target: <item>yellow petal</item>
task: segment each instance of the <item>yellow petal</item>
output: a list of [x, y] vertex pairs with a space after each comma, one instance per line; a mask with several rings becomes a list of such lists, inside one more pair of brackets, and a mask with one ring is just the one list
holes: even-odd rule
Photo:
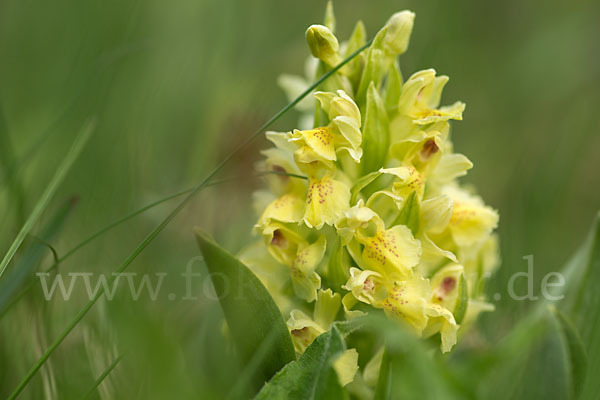
[[[377, 272], [368, 270], [362, 270], [352, 267], [350, 270], [350, 276], [346, 284], [341, 287], [351, 292], [354, 298], [364, 303], [372, 305], [377, 308], [381, 308], [383, 300], [387, 297], [387, 290], [383, 283], [383, 276]], [[348, 303], [350, 309], [352, 305]]]
[[324, 224], [333, 225], [343, 214], [349, 207], [350, 195], [350, 189], [346, 184], [333, 179], [327, 175], [320, 179], [310, 178], [306, 201], [306, 208], [303, 220], [308, 227], [313, 227], [320, 229]]
[[446, 195], [441, 195], [434, 198], [426, 200], [421, 203], [421, 223], [425, 232], [440, 233], [447, 227], [451, 217], [453, 209], [453, 203], [451, 198]]
[[393, 185], [393, 193], [405, 199], [412, 191], [417, 191], [418, 196], [422, 197], [424, 189], [424, 177], [412, 166], [401, 166], [403, 167], [389, 168], [387, 169], [383, 168], [379, 170], [380, 172], [393, 175], [397, 177], [396, 181]]
[[314, 314], [314, 319], [316, 323], [323, 327], [329, 328], [329, 327], [334, 320], [339, 310], [341, 303], [341, 297], [339, 293], [333, 293], [331, 289], [324, 290], [318, 290], [317, 299], [315, 303]]
[[338, 380], [341, 386], [345, 386], [353, 381], [357, 371], [358, 371], [358, 353], [354, 348], [346, 350], [339, 356], [333, 361], [333, 367], [338, 377]]
[[290, 267], [293, 286], [295, 292], [297, 296], [309, 302], [311, 302], [317, 299], [317, 291], [321, 285], [321, 278], [315, 271], [325, 252], [326, 246], [326, 240], [323, 234], [315, 243], [304, 246], [301, 245], [294, 261]]
[[451, 153], [453, 154], [444, 154], [432, 172], [431, 176], [431, 180], [436, 182], [438, 184], [445, 184], [451, 182], [457, 178], [466, 175], [468, 170], [472, 168], [473, 166], [472, 162], [465, 156], [461, 154]]
[[460, 325], [457, 325], [453, 315], [450, 311], [438, 304], [432, 303], [427, 306], [427, 314], [431, 317], [428, 326], [423, 334], [426, 338], [439, 331], [441, 338], [441, 351], [444, 353], [450, 351], [457, 341], [457, 332]]
[[286, 194], [274, 200], [271, 204], [269, 204], [260, 218], [258, 224], [261, 226], [266, 226], [273, 220], [286, 223], [293, 223], [301, 221], [304, 213], [304, 209], [305, 205], [302, 199], [292, 194]]
[[327, 127], [314, 128], [316, 129], [301, 131], [295, 129], [289, 141], [295, 143], [301, 147], [295, 152], [296, 158], [299, 162], [308, 163], [322, 160], [335, 161], [336, 159], [334, 140], [334, 133]]
[[262, 228], [259, 227], [268, 250], [275, 259], [284, 264], [290, 266], [296, 257], [298, 247], [306, 243], [305, 239], [296, 231], [287, 225], [277, 222], [273, 222]]
[[413, 275], [408, 280], [396, 281], [388, 288], [388, 296], [384, 302], [384, 309], [387, 315], [393, 318], [404, 322], [418, 334], [420, 335], [427, 324], [428, 320], [428, 316], [426, 312], [426, 307], [431, 294], [431, 289], [427, 280], [417, 275]]
[[404, 275], [405, 276], [410, 274], [412, 268], [419, 263], [422, 251], [420, 242], [414, 238], [410, 229], [403, 225], [398, 225], [386, 230], [378, 231], [374, 236], [358, 239], [364, 246], [362, 257], [365, 263], [368, 268], [390, 276]]
[[496, 228], [498, 221], [498, 215], [496, 211], [486, 206], [479, 206], [459, 203], [455, 203], [449, 226], [455, 241], [459, 246], [468, 246], [484, 239], [489, 235], [492, 230]]
[[459, 264], [449, 264], [435, 273], [431, 279], [431, 286], [433, 290], [433, 294], [432, 301], [451, 311], [454, 311], [458, 295], [460, 279], [464, 272], [464, 267]]
[[287, 321], [288, 328], [290, 331], [294, 346], [297, 352], [303, 353], [308, 346], [313, 342], [315, 338], [326, 331], [300, 310], [294, 310], [290, 312], [290, 317]]
[[450, 106], [442, 107], [440, 109], [424, 108], [412, 111], [409, 115], [416, 119], [412, 122], [419, 125], [424, 125], [441, 121], [446, 121], [450, 119], [458, 120], [462, 120], [462, 114], [465, 108], [465, 104], [461, 102], [457, 102]]

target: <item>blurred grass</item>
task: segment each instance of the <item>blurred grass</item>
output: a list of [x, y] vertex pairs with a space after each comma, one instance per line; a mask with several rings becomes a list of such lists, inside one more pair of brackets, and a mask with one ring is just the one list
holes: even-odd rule
[[[287, 2], [265, 1], [153, 1], [53, 2], [5, 0], [0, 3], [0, 109], [5, 122], [0, 143], [0, 246], [3, 255], [42, 193], [84, 121], [95, 115], [98, 124], [93, 137], [55, 197], [53, 211], [75, 193], [81, 201], [54, 246], [61, 254], [102, 226], [156, 199], [198, 183], [211, 167], [286, 102], [275, 81], [280, 73], [302, 73], [307, 50], [303, 35], [307, 26], [321, 21], [326, 1]], [[506, 300], [506, 282], [514, 272], [526, 270], [525, 255], [534, 254], [536, 291], [545, 272], [557, 271], [581, 241], [600, 205], [600, 123], [596, 113], [600, 102], [600, 4], [592, 0], [573, 1], [433, 2], [378, 0], [374, 1], [345, 0], [335, 2], [339, 37], [347, 38], [356, 19], [363, 18], [371, 37], [393, 12], [407, 8], [416, 12], [417, 19], [408, 53], [400, 59], [404, 75], [429, 66], [452, 78], [443, 97], [448, 104], [458, 98], [468, 103], [464, 121], [453, 124], [454, 146], [476, 164], [465, 180], [475, 184], [486, 201], [499, 209], [503, 265], [490, 284], [489, 293], [503, 293], [497, 312], [482, 319], [489, 337], [503, 336], [530, 304]], [[157, 302], [117, 299], [96, 309], [53, 356], [45, 374], [39, 374], [24, 394], [33, 399], [51, 393], [84, 393], [127, 345], [132, 348], [102, 388], [105, 397], [118, 386], [121, 397], [149, 396], [159, 398], [201, 392], [218, 398], [232, 374], [221, 352], [220, 312], [212, 300], [170, 301], [163, 296]], [[223, 175], [248, 177], [203, 192], [131, 266], [137, 272], [166, 272], [178, 276], [198, 253], [191, 231], [195, 224], [214, 232], [219, 242], [234, 251], [247, 243], [253, 219], [250, 194], [261, 182], [251, 178], [262, 140], [235, 160]], [[47, 345], [67, 324], [84, 301], [54, 301], [37, 310], [34, 296], [19, 304], [0, 323], [0, 397], [9, 393]], [[141, 216], [95, 241], [59, 267], [64, 271], [112, 272], [173, 206], [171, 202]], [[163, 293], [186, 293], [181, 278], [165, 279]], [[296, 119], [290, 113], [277, 124], [278, 130], [292, 129]], [[202, 280], [196, 280], [195, 293], [203, 293]], [[198, 262], [195, 271], [207, 273]]]

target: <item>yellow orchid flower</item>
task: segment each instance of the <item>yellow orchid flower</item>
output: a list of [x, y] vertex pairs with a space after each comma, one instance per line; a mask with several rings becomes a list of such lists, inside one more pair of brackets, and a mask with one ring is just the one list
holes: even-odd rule
[[347, 151], [355, 162], [359, 162], [362, 156], [361, 144], [362, 140], [360, 111], [352, 99], [342, 90], [338, 90], [337, 93], [325, 92], [316, 92], [315, 96], [319, 101], [323, 109], [328, 115], [330, 121], [329, 125], [308, 130], [294, 130], [289, 138], [289, 142], [296, 144], [298, 148], [295, 153], [296, 160], [301, 163], [310, 163], [316, 161], [329, 162], [337, 160], [336, 152], [343, 150]]
[[350, 276], [348, 281], [342, 288], [348, 290], [355, 299], [366, 304], [379, 308], [383, 308], [383, 303], [387, 296], [387, 290], [384, 277], [380, 273], [369, 270], [363, 270], [352, 267], [350, 270]]
[[325, 236], [320, 236], [316, 242], [311, 244], [299, 244], [298, 251], [296, 257], [290, 266], [291, 277], [294, 291], [298, 297], [307, 301], [311, 302], [317, 299], [317, 291], [321, 286], [321, 278], [315, 270], [321, 261], [326, 249], [326, 241]]
[[[418, 264], [422, 253], [421, 243], [415, 239], [409, 228], [403, 225], [396, 225], [386, 230], [383, 220], [374, 212], [363, 205], [361, 200], [357, 205], [348, 210], [336, 226], [342, 238], [348, 241], [348, 250], [357, 263], [365, 269], [376, 271], [384, 275], [392, 277], [410, 274], [412, 268]], [[358, 247], [362, 247], [362, 254]], [[349, 238], [352, 233], [353, 240]]]
[[308, 227], [317, 229], [321, 229], [325, 224], [333, 226], [337, 221], [349, 207], [350, 195], [350, 190], [348, 186], [341, 181], [332, 178], [330, 173], [325, 173], [322, 178], [310, 177], [306, 197], [306, 205], [303, 220]]
[[[255, 229], [264, 239], [244, 259], [264, 283], [286, 315], [296, 350], [302, 353], [316, 336], [328, 330], [335, 319], [352, 319], [376, 309], [405, 324], [417, 335], [426, 338], [440, 333], [442, 353], [455, 346], [460, 321], [463, 327], [471, 323], [478, 313], [492, 308], [485, 300], [483, 283], [499, 263], [497, 236], [493, 234], [498, 222], [498, 213], [457, 182], [473, 165], [467, 157], [454, 151], [449, 132], [451, 120], [461, 120], [465, 105], [459, 101], [448, 107], [440, 107], [442, 92], [449, 78], [429, 69], [417, 72], [404, 81], [396, 57], [407, 49], [415, 17], [411, 11], [403, 11], [392, 16], [367, 49], [321, 84], [321, 90], [296, 108], [303, 113], [299, 124], [284, 133], [266, 132], [273, 148], [263, 151], [264, 161], [260, 166], [267, 174], [268, 192], [258, 192], [255, 197], [259, 217]], [[304, 91], [315, 77], [321, 76], [366, 43], [365, 27], [359, 21], [348, 42], [339, 42], [334, 33], [335, 20], [329, 5], [324, 25], [312, 25], [305, 34], [312, 56], [306, 78], [283, 76], [280, 83], [292, 97]], [[335, 361], [334, 365], [342, 386], [355, 379], [349, 387], [364, 385], [367, 374], [356, 373], [358, 354], [348, 350]], [[292, 303], [302, 308], [290, 312]]]
[[480, 242], [484, 241], [497, 226], [499, 217], [497, 212], [484, 204], [480, 197], [470, 194], [466, 191], [455, 186], [448, 186], [442, 191], [452, 199], [454, 205], [452, 215], [448, 226], [452, 236], [457, 245], [461, 247], [470, 246]]
[[294, 148], [288, 141], [287, 134], [276, 132], [267, 132], [267, 138], [277, 146], [261, 152], [265, 159], [263, 168], [264, 172], [270, 172], [266, 176], [267, 181], [272, 192], [278, 195], [289, 193], [303, 193], [306, 188], [306, 181], [297, 177], [288, 175], [288, 174], [297, 175], [303, 174], [300, 169], [296, 164], [292, 152]]
[[406, 198], [411, 192], [416, 191], [420, 199], [422, 197], [424, 190], [424, 183], [425, 181], [423, 176], [414, 166], [400, 166], [402, 167], [388, 168], [383, 168], [378, 171], [385, 174], [390, 174], [397, 177], [392, 186], [392, 193], [402, 198]]
[[302, 311], [297, 309], [290, 311], [290, 317], [287, 321], [287, 326], [290, 331], [295, 348], [298, 353], [303, 353], [306, 348], [313, 342], [316, 337], [328, 330], [334, 321], [341, 304], [341, 296], [337, 293], [333, 293], [330, 288], [325, 290], [319, 290], [316, 296], [312, 319]]
[[432, 68], [414, 73], [403, 85], [398, 107], [399, 113], [410, 118], [414, 124], [422, 125], [451, 119], [462, 120], [462, 113], [466, 105], [461, 102], [457, 102], [450, 106], [438, 108], [440, 102], [442, 89], [448, 81], [448, 76], [442, 76], [436, 77], [436, 72]]
[[452, 313], [447, 309], [436, 303], [430, 303], [427, 307], [428, 323], [422, 333], [423, 337], [429, 337], [439, 332], [441, 339], [441, 344], [440, 348], [443, 353], [449, 352], [456, 343], [457, 341], [457, 332], [459, 328]]
[[274, 200], [268, 205], [255, 226], [255, 230], [261, 234], [269, 251], [275, 259], [287, 265], [291, 263], [296, 256], [298, 246], [305, 243], [304, 237], [299, 233], [299, 229], [293, 225], [302, 220], [305, 206], [303, 200], [294, 194], [286, 194]]

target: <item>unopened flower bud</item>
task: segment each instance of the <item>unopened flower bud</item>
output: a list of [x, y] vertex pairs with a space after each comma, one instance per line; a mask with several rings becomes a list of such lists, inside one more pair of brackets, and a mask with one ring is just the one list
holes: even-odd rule
[[327, 27], [320, 25], [311, 25], [306, 32], [306, 39], [313, 56], [320, 59], [332, 67], [336, 65], [342, 60], [338, 53], [339, 45], [337, 38], [334, 35]]
[[388, 29], [385, 39], [385, 48], [387, 54], [395, 56], [405, 52], [408, 46], [413, 26], [415, 15], [413, 12], [406, 10], [395, 14], [390, 18], [387, 24]]

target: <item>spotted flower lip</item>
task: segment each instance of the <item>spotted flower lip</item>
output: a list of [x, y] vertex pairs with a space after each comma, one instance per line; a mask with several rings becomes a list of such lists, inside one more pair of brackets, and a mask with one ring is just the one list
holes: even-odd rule
[[[439, 334], [441, 352], [449, 352], [456, 343], [458, 332], [471, 325], [479, 313], [493, 309], [486, 301], [482, 284], [499, 264], [497, 235], [498, 213], [459, 181], [474, 165], [465, 155], [455, 152], [450, 133], [450, 122], [462, 120], [465, 105], [459, 101], [442, 107], [442, 91], [450, 79], [432, 69], [417, 71], [404, 81], [396, 57], [406, 52], [416, 16], [409, 10], [394, 14], [377, 34], [367, 49], [321, 84], [318, 91], [301, 104], [301, 126], [291, 126], [284, 132], [266, 132], [273, 147], [263, 151], [265, 169], [277, 173], [267, 177], [268, 192], [261, 192], [260, 215], [254, 230], [261, 237], [241, 259], [251, 261], [252, 269], [272, 292], [286, 319], [297, 352], [302, 353], [318, 335], [328, 330], [334, 321], [354, 318], [377, 310], [423, 339]], [[300, 93], [313, 81], [366, 43], [365, 27], [359, 22], [348, 42], [338, 41], [332, 9], [328, 8], [326, 23], [308, 27], [306, 36], [312, 59], [307, 78], [286, 75], [280, 81], [288, 92]], [[358, 354], [350, 349], [334, 363], [341, 385], [348, 384], [356, 375]]]

